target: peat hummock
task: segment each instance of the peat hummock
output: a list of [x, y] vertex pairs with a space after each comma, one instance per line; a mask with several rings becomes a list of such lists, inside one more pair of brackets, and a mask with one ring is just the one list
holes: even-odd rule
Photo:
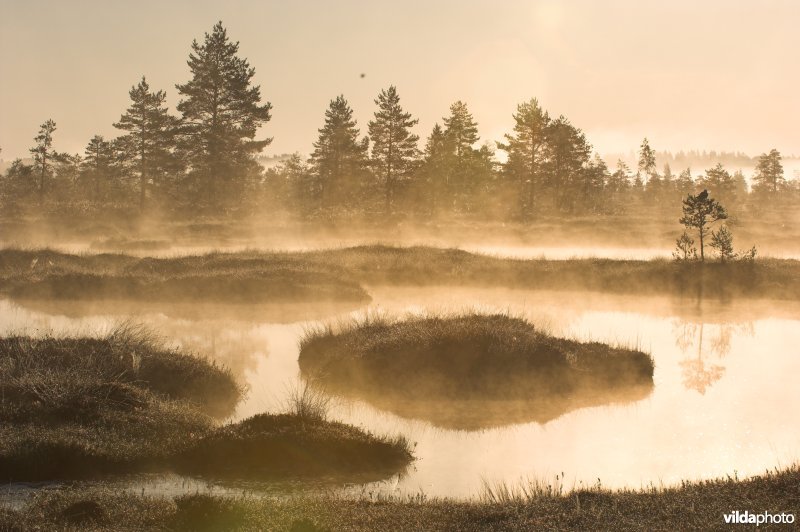
[[161, 348], [142, 330], [128, 327], [117, 331], [104, 338], [53, 338], [7, 337], [0, 340], [0, 477], [15, 480], [42, 480], [80, 478], [123, 472], [161, 469], [175, 450], [186, 446], [194, 439], [213, 430], [215, 417], [229, 416], [243, 393], [228, 370], [190, 355]]
[[143, 329], [127, 326], [103, 338], [34, 338], [21, 336], [0, 338], [0, 478], [12, 481], [64, 480], [98, 477], [124, 473], [178, 471], [218, 478], [256, 478], [331, 476], [350, 480], [357, 478], [376, 480], [401, 472], [412, 459], [407, 441], [402, 438], [382, 438], [341, 423], [325, 420], [323, 411], [302, 399], [296, 412], [289, 414], [262, 414], [238, 423], [220, 426], [218, 420], [231, 415], [243, 392], [229, 371], [205, 360], [178, 351], [162, 349]]
[[240, 422], [223, 427], [199, 441], [181, 455], [178, 461], [180, 469], [188, 473], [221, 478], [261, 478], [327, 476], [361, 477], [365, 480], [376, 480], [387, 477], [405, 469], [412, 457], [407, 441], [401, 437], [393, 439], [374, 436], [359, 429], [339, 422], [293, 414], [260, 414]]
[[338, 330], [329, 328], [309, 332], [302, 341], [299, 362], [303, 374], [332, 393], [362, 399], [405, 417], [425, 419], [439, 426], [470, 429], [533, 421], [546, 422], [576, 408], [612, 402], [625, 402], [642, 398], [652, 390], [653, 359], [643, 352], [594, 342], [580, 342], [551, 336], [524, 320], [504, 315], [463, 314], [451, 316], [415, 317], [400, 321], [370, 318], [345, 324]]

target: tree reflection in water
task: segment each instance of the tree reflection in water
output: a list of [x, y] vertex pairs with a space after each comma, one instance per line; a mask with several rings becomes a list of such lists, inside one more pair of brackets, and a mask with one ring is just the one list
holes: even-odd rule
[[710, 324], [710, 328], [715, 329], [715, 333], [709, 338], [704, 338], [706, 323], [677, 320], [673, 327], [676, 345], [687, 357], [679, 362], [682, 369], [684, 387], [688, 390], [694, 390], [704, 395], [709, 387], [722, 378], [726, 367], [713, 363], [709, 359], [709, 355], [715, 355], [717, 359], [721, 359], [729, 354], [731, 347], [731, 340], [734, 333], [742, 335], [753, 336], [754, 332], [753, 322]]

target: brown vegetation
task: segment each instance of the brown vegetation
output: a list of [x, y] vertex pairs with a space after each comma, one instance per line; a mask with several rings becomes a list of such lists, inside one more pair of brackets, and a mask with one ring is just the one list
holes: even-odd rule
[[642, 398], [652, 389], [653, 362], [651, 357], [639, 351], [610, 346], [596, 342], [584, 343], [550, 336], [524, 320], [503, 315], [464, 314], [449, 316], [413, 317], [403, 320], [375, 317], [309, 331], [301, 342], [299, 364], [304, 375], [326, 390], [340, 395], [365, 399], [401, 415], [425, 419], [441, 426], [469, 429], [527, 421], [546, 422], [578, 407]]

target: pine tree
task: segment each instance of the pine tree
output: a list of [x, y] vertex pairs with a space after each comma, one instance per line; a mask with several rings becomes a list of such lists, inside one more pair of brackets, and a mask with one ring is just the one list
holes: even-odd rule
[[399, 102], [399, 98], [395, 86], [390, 86], [388, 90], [382, 90], [375, 102], [378, 106], [374, 120], [370, 121], [368, 125], [369, 136], [373, 144], [372, 151], [372, 162], [384, 188], [385, 208], [387, 213], [391, 211], [393, 201], [396, 194], [397, 183], [408, 178], [419, 155], [417, 144], [419, 137], [410, 132], [410, 128], [418, 123], [418, 119], [412, 119], [411, 114], [404, 112]]
[[460, 100], [450, 106], [450, 116], [444, 119], [445, 130], [445, 134], [448, 138], [457, 160], [461, 161], [471, 153], [472, 147], [479, 139], [477, 131], [477, 124], [468, 109], [465, 103]]
[[515, 122], [513, 135], [505, 134], [506, 144], [498, 143], [498, 148], [508, 152], [508, 159], [505, 165], [505, 173], [518, 184], [520, 191], [520, 207], [524, 217], [530, 217], [533, 213], [535, 206], [535, 192], [539, 183], [542, 164], [546, 155], [547, 143], [546, 134], [550, 119], [546, 111], [541, 108], [536, 98], [518, 105], [516, 113], [512, 115]]
[[704, 261], [704, 240], [710, 230], [709, 226], [716, 221], [727, 219], [728, 215], [723, 206], [716, 200], [710, 197], [706, 189], [696, 195], [689, 194], [683, 202], [683, 217], [678, 221], [689, 229], [693, 228], [698, 231], [700, 246], [700, 255], [701, 261]]
[[148, 187], [157, 179], [164, 176], [176, 164], [172, 152], [177, 124], [177, 119], [170, 115], [165, 103], [166, 93], [162, 90], [153, 93], [143, 76], [138, 85], [132, 87], [129, 93], [132, 104], [113, 127], [128, 132], [117, 139], [116, 143], [127, 165], [133, 168], [138, 175], [139, 183], [140, 208], [144, 208]]
[[670, 193], [675, 190], [676, 178], [672, 172], [671, 167], [669, 163], [665, 163], [663, 167], [662, 185], [665, 191]]
[[221, 197], [236, 201], [243, 191], [247, 177], [259, 172], [261, 167], [254, 161], [254, 155], [270, 144], [272, 139], [255, 140], [257, 129], [271, 119], [269, 102], [262, 105], [260, 87], [251, 84], [255, 71], [246, 60], [238, 57], [239, 42], [230, 42], [225, 29], [219, 21], [210, 34], [206, 33], [203, 44], [193, 41], [188, 63], [193, 78], [186, 83], [176, 86], [183, 99], [177, 105], [183, 119], [181, 148], [191, 169], [198, 191], [210, 206], [220, 207]]
[[679, 194], [682, 196], [690, 194], [694, 191], [695, 187], [694, 179], [693, 179], [690, 168], [686, 168], [678, 177], [676, 181], [676, 188]]
[[736, 183], [733, 176], [725, 169], [721, 163], [705, 171], [705, 176], [701, 177], [699, 184], [717, 196], [722, 201], [729, 204], [734, 202], [736, 198]]
[[580, 191], [582, 172], [589, 159], [591, 152], [591, 146], [587, 141], [582, 131], [571, 124], [567, 118], [562, 116], [550, 122], [547, 129], [547, 139], [548, 145], [546, 169], [545, 173], [554, 205], [563, 210], [573, 211], [576, 205], [575, 200]]
[[696, 260], [697, 256], [696, 249], [694, 246], [694, 239], [691, 238], [685, 230], [682, 235], [676, 240], [676, 249], [673, 253], [674, 258], [679, 261], [685, 261]]
[[464, 207], [477, 184], [474, 179], [473, 168], [477, 153], [473, 146], [479, 139], [477, 125], [472, 115], [464, 102], [458, 101], [450, 106], [450, 116], [444, 119], [444, 133], [448, 148], [453, 156], [447, 161], [451, 163], [445, 173], [446, 193], [452, 200], [454, 207]]
[[317, 179], [320, 203], [327, 207], [350, 203], [362, 196], [367, 160], [368, 138], [359, 139], [359, 130], [353, 117], [353, 112], [343, 94], [332, 100], [325, 114], [325, 125], [319, 130], [319, 138], [314, 144], [314, 150], [310, 160], [314, 174]]
[[717, 250], [720, 256], [720, 261], [723, 262], [734, 260], [735, 256], [733, 249], [733, 236], [727, 226], [723, 225], [719, 230], [711, 233], [712, 238], [710, 243], [711, 247]]
[[102, 180], [108, 180], [112, 171], [112, 166], [114, 162], [114, 151], [111, 143], [105, 140], [102, 135], [95, 135], [90, 140], [85, 150], [83, 164], [84, 171], [90, 179], [92, 183], [92, 196], [95, 202], [99, 200], [101, 193], [100, 189]]
[[452, 151], [449, 147], [449, 143], [444, 131], [437, 122], [433, 128], [431, 133], [427, 140], [423, 154], [423, 163], [420, 169], [421, 177], [417, 185], [425, 189], [417, 191], [418, 198], [425, 201], [430, 211], [434, 211], [440, 207], [445, 196], [448, 192], [448, 173], [451, 165]]
[[34, 139], [37, 144], [29, 150], [33, 157], [34, 161], [34, 171], [38, 176], [38, 190], [40, 202], [44, 200], [46, 184], [47, 179], [51, 177], [53, 167], [58, 155], [53, 149], [53, 134], [56, 129], [56, 123], [51, 119], [49, 119], [40, 126], [39, 132]]
[[641, 178], [644, 185], [646, 185], [650, 177], [654, 176], [656, 171], [655, 151], [650, 147], [648, 139], [644, 138], [640, 147], [637, 176]]
[[763, 154], [759, 157], [754, 178], [754, 190], [759, 192], [774, 193], [778, 192], [786, 183], [783, 167], [781, 163], [781, 156], [777, 149], [773, 149], [767, 154]]

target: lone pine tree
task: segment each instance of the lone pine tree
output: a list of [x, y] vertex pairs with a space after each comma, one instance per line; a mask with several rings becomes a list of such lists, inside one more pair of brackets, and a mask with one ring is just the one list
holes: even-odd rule
[[706, 189], [696, 195], [689, 194], [683, 202], [683, 215], [679, 222], [689, 229], [695, 229], [698, 231], [700, 247], [700, 259], [704, 262], [704, 240], [710, 230], [710, 225], [717, 221], [729, 218], [727, 212], [721, 204], [716, 200], [710, 197]]

